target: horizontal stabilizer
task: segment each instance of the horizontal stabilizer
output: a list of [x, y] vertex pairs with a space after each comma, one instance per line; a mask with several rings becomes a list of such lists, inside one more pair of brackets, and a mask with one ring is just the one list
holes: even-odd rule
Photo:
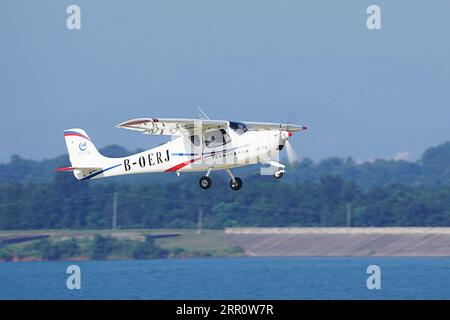
[[103, 169], [99, 167], [61, 167], [63, 168], [58, 168], [54, 170], [57, 171], [72, 171], [76, 170], [89, 171], [95, 171]]

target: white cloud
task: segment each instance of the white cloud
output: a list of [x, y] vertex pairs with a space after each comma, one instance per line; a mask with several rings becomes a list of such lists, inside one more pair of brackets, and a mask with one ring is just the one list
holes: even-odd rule
[[394, 156], [394, 160], [397, 161], [401, 160], [408, 161], [410, 156], [409, 152], [403, 151], [404, 152], [399, 152]]
[[366, 163], [372, 163], [376, 161], [376, 159], [374, 158], [368, 158], [370, 159], [362, 160], [356, 160], [355, 163], [359, 165]]

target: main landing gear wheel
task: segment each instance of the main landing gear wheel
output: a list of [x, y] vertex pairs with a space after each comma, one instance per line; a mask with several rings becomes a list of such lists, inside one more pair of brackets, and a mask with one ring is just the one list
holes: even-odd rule
[[276, 179], [281, 179], [283, 177], [284, 173], [281, 171], [276, 171], [275, 173], [274, 171], [273, 177]]
[[241, 189], [243, 184], [242, 180], [238, 177], [235, 177], [234, 180], [230, 180], [230, 186], [232, 190], [237, 191]]
[[202, 189], [208, 189], [210, 188], [212, 184], [212, 180], [207, 176], [203, 176], [201, 179], [200, 177], [199, 184]]

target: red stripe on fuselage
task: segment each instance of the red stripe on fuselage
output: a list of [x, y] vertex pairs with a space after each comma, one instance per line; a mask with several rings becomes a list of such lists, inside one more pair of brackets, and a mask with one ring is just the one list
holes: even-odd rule
[[197, 159], [192, 159], [188, 161], [181, 163], [166, 170], [164, 171], [167, 172], [173, 172], [178, 170], [196, 161], [202, 159], [200, 158], [195, 158]]
[[54, 170], [56, 171], [72, 171], [75, 169], [72, 167], [62, 167], [64, 168], [58, 168]]

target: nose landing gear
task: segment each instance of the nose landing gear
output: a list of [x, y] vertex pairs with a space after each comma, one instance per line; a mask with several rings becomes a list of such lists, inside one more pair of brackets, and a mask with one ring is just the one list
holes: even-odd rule
[[276, 170], [273, 174], [273, 177], [276, 179], [281, 179], [283, 176], [285, 172], [285, 170], [283, 169], [278, 169], [280, 170]]

